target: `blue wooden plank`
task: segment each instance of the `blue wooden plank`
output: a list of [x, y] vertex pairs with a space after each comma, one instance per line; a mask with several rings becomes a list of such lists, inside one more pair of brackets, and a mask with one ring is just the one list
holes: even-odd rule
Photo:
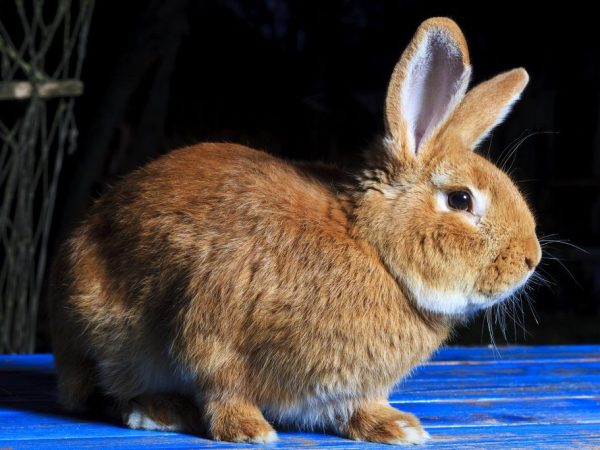
[[[428, 444], [418, 448], [424, 449], [462, 449], [551, 448], [594, 448], [600, 445], [600, 429], [594, 424], [564, 425], [554, 425], [537, 424], [524, 425], [485, 427], [449, 427], [436, 430], [436, 434]], [[189, 448], [205, 449], [226, 448], [299, 448], [354, 449], [367, 448], [375, 450], [393, 448], [389, 446], [350, 441], [336, 436], [311, 433], [284, 432], [279, 434], [280, 439], [277, 443], [266, 446], [218, 443], [205, 439], [179, 434], [166, 435], [154, 432], [146, 432], [144, 436], [127, 436], [116, 438], [96, 438], [80, 436], [68, 439], [53, 439], [47, 438], [25, 440], [11, 443], [11, 448], [26, 450], [76, 448], [103, 448], [128, 449], [149, 447], [154, 448], [184, 449]]]
[[[511, 398], [517, 399], [526, 396], [539, 398], [563, 396], [576, 397], [590, 395], [597, 395], [597, 383], [590, 383], [574, 384], [569, 382], [537, 385], [519, 385], [507, 382], [504, 386], [499, 386], [503, 380], [487, 383], [482, 381], [479, 386], [477, 381], [472, 382], [472, 387], [461, 387], [445, 389], [439, 385], [431, 385], [430, 390], [425, 387], [418, 389], [412, 389], [400, 392], [396, 391], [390, 396], [390, 400], [398, 404], [405, 403], [430, 403], [460, 400], [465, 401]], [[445, 382], [452, 382], [451, 378]]]
[[556, 379], [564, 378], [569, 379], [589, 378], [600, 377], [600, 361], [586, 362], [548, 362], [544, 364], [530, 364], [525, 361], [511, 361], [510, 363], [494, 364], [475, 364], [447, 366], [443, 365], [424, 365], [414, 370], [412, 376], [407, 377], [407, 380], [415, 379], [426, 382], [430, 380], [438, 380], [450, 377], [459, 379], [463, 378], [476, 378], [487, 377], [491, 375], [519, 379], [525, 377], [546, 377]]
[[501, 346], [496, 348], [490, 347], [448, 347], [442, 348], [431, 357], [432, 361], [437, 362], [453, 361], [458, 362], [481, 361], [497, 361], [517, 359], [528, 360], [534, 363], [543, 363], [549, 359], [559, 360], [574, 359], [584, 359], [589, 358], [596, 359], [600, 358], [600, 346], [596, 345], [563, 345], [559, 346]]
[[589, 396], [579, 398], [563, 397], [538, 399], [534, 398], [506, 399], [491, 398], [478, 401], [453, 401], [433, 403], [405, 403], [401, 404], [391, 403], [397, 408], [414, 414], [419, 417], [425, 426], [430, 428], [439, 426], [462, 425], [468, 426], [498, 424], [525, 423], [531, 424], [540, 423], [550, 424], [555, 423], [571, 424], [582, 423], [596, 423], [600, 428], [600, 398], [596, 396]]
[[[484, 348], [444, 348], [431, 363], [419, 369], [393, 392], [391, 401], [394, 407], [417, 414], [434, 437], [434, 443], [423, 448], [446, 448], [459, 446], [463, 448], [537, 447], [543, 441], [545, 447], [594, 447], [600, 443], [600, 346], [555, 346], [551, 347], [511, 347], [499, 349], [500, 357], [495, 350]], [[52, 358], [48, 355], [0, 356], [0, 447], [35, 448], [137, 448], [151, 444], [158, 448], [241, 448], [240, 444], [216, 443], [196, 437], [177, 434], [130, 430], [105, 419], [67, 415], [57, 406]], [[282, 441], [274, 448], [359, 448], [363, 445], [332, 436], [306, 433], [282, 433]]]
[[[453, 426], [478, 426], [543, 423], [548, 424], [568, 424], [595, 423], [600, 429], [600, 397], [588, 396], [580, 398], [561, 397], [537, 399], [533, 398], [513, 399], [484, 399], [480, 401], [451, 401], [435, 403], [415, 403], [391, 404], [402, 410], [417, 415], [433, 435], [435, 428]], [[85, 421], [75, 418], [45, 417], [26, 415], [16, 411], [13, 415], [4, 414], [0, 429], [0, 443], [6, 440], [38, 439], [49, 436], [60, 436], [71, 438], [83, 435], [102, 437], [130, 436], [130, 431], [117, 424], [104, 423], [100, 421]], [[134, 434], [144, 434], [144, 431], [134, 430]], [[36, 426], [32, 427], [33, 422]]]
[[0, 355], [0, 371], [6, 371], [18, 369], [26, 369], [31, 371], [51, 373], [54, 372], [53, 363], [53, 356], [49, 354], [34, 354], [30, 355]]

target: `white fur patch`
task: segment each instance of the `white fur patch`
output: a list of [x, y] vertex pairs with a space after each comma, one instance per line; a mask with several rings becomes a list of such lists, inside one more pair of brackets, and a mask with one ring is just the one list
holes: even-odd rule
[[424, 430], [415, 428], [410, 426], [407, 422], [400, 420], [401, 421], [396, 421], [396, 423], [405, 435], [405, 439], [393, 441], [389, 442], [389, 444], [398, 445], [415, 444], [422, 444], [430, 439], [430, 435]]
[[134, 407], [130, 413], [125, 417], [124, 422], [126, 426], [132, 429], [140, 429], [160, 431], [181, 431], [181, 424], [166, 425], [157, 423], [137, 408]]
[[419, 307], [430, 311], [447, 315], [461, 315], [474, 309], [474, 305], [485, 301], [483, 297], [479, 299], [468, 298], [464, 293], [448, 291], [441, 291], [423, 286], [422, 283], [416, 283], [407, 283], [409, 289]]
[[452, 173], [441, 172], [443, 171], [438, 170], [431, 175], [431, 181], [433, 185], [439, 189], [442, 189], [450, 184], [451, 174]]
[[429, 311], [453, 316], [469, 314], [490, 307], [507, 299], [524, 286], [534, 271], [532, 270], [527, 273], [524, 277], [503, 293], [495, 297], [490, 297], [474, 293], [471, 294], [453, 291], [443, 291], [427, 287], [420, 281], [416, 281], [407, 277], [402, 277], [406, 286], [411, 293], [418, 306]]
[[436, 207], [436, 210], [442, 212], [450, 212], [451, 210], [448, 205], [448, 201], [446, 192], [442, 191], [437, 191], [434, 195]]
[[381, 193], [383, 194], [384, 198], [391, 200], [392, 200], [396, 199], [399, 193], [398, 189], [397, 189], [392, 186], [386, 185], [382, 185], [380, 188]]
[[260, 434], [250, 439], [250, 442], [262, 444], [265, 444], [272, 443], [278, 440], [278, 437], [276, 432], [275, 431], [271, 431], [265, 434]]
[[480, 190], [473, 187], [468, 187], [471, 193], [473, 198], [473, 214], [480, 218], [482, 218], [486, 212], [488, 207], [488, 196], [486, 192]]

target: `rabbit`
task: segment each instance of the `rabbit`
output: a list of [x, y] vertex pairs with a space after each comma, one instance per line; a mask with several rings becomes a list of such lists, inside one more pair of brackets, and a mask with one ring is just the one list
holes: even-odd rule
[[87, 216], [61, 247], [52, 270], [49, 311], [61, 403], [69, 410], [85, 409], [96, 392], [113, 401], [127, 426], [135, 428], [190, 431], [223, 441], [265, 443], [278, 439], [273, 426], [325, 429], [349, 439], [392, 444], [420, 444], [430, 437], [416, 417], [391, 407], [387, 400], [391, 388], [444, 343], [455, 326], [474, 313], [509, 298], [526, 284], [541, 258], [534, 217], [519, 190], [507, 175], [473, 150], [507, 114], [529, 81], [522, 67], [501, 74], [467, 91], [471, 69], [466, 41], [459, 27], [449, 18], [431, 18], [422, 23], [394, 69], [385, 99], [385, 133], [369, 150], [363, 167], [352, 174], [326, 165], [285, 161], [261, 151], [230, 143], [205, 143], [172, 151], [127, 175], [93, 205]]

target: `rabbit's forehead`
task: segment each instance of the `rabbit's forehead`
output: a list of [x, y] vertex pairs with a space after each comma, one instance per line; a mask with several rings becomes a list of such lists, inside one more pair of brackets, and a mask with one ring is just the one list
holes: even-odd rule
[[480, 191], [489, 195], [494, 195], [508, 192], [509, 191], [519, 192], [507, 175], [491, 163], [480, 156], [470, 152], [465, 152], [457, 156], [439, 161], [430, 173], [430, 182], [436, 187], [441, 189], [450, 188], [458, 188], [462, 187]]

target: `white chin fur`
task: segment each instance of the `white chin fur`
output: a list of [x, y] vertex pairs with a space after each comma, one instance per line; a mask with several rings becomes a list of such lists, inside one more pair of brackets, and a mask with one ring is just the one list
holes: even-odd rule
[[446, 315], [462, 315], [479, 309], [483, 299], [471, 299], [461, 293], [455, 292], [446, 292], [420, 288], [416, 290], [410, 289], [413, 297], [419, 307], [429, 311]]
[[420, 283], [406, 283], [417, 305], [421, 308], [431, 312], [452, 316], [458, 316], [467, 314], [471, 314], [499, 303], [509, 298], [525, 285], [533, 271], [530, 271], [511, 288], [499, 295], [492, 297], [485, 296], [480, 294], [473, 294], [469, 295], [454, 291], [442, 291], [425, 287]]

